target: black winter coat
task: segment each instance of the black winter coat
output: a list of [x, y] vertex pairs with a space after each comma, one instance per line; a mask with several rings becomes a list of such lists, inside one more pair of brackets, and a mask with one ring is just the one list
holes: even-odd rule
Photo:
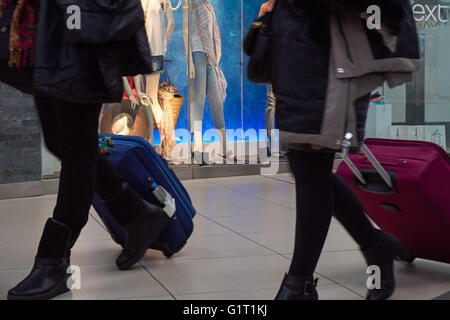
[[[148, 74], [152, 72], [151, 61], [151, 56], [144, 24], [137, 32], [134, 37], [124, 40], [112, 42], [88, 44], [82, 43], [76, 43], [68, 41], [65, 31], [66, 25], [65, 14], [55, 1], [41, 1], [41, 5], [35, 54], [34, 80], [24, 79], [25, 88], [22, 83], [16, 86], [19, 90], [36, 95], [49, 96], [76, 103], [100, 103], [117, 102], [121, 100], [124, 91], [122, 77], [140, 74]], [[18, 81], [9, 81], [18, 79], [17, 74], [24, 74], [34, 76], [27, 70], [10, 69], [8, 79], [0, 79], [14, 86]], [[105, 25], [103, 21], [96, 21], [100, 25]], [[32, 88], [28, 87], [33, 82]], [[117, 27], [113, 25], [109, 28]]]
[[[273, 21], [272, 84], [277, 101], [276, 116], [278, 129], [285, 132], [302, 136], [302, 140], [308, 141], [312, 137], [324, 134], [323, 126], [326, 113], [325, 109], [330, 89], [330, 61], [331, 42], [330, 14], [335, 8], [357, 13], [366, 12], [368, 5], [378, 4], [382, 11], [382, 21], [399, 35], [399, 40], [396, 52], [392, 53], [388, 48], [384, 46], [382, 38], [376, 30], [369, 30], [365, 28], [372, 52], [371, 57], [366, 59], [405, 58], [415, 60], [420, 59], [416, 30], [414, 26], [405, 27], [405, 20], [411, 21], [410, 10], [409, 0], [277, 0], [277, 5], [274, 12]], [[362, 136], [365, 127], [363, 123], [358, 125], [358, 136]], [[330, 142], [326, 143], [322, 141], [317, 145], [325, 145], [331, 148]], [[355, 77], [364, 76], [362, 74], [350, 76]], [[365, 117], [361, 116], [363, 122]]]

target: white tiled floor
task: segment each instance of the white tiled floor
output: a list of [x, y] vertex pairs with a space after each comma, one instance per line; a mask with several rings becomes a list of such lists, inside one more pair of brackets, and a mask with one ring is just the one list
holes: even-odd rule
[[[259, 176], [183, 181], [198, 211], [195, 221], [195, 231], [184, 250], [171, 259], [167, 259], [159, 252], [150, 250], [138, 265], [129, 271], [118, 271], [113, 263], [121, 249], [113, 243], [92, 209], [90, 220], [73, 251], [72, 263], [81, 266], [81, 289], [61, 296], [62, 299], [273, 299], [284, 274], [288, 269], [293, 248], [295, 216], [295, 190], [292, 177], [287, 173], [268, 178]], [[0, 298], [4, 300], [7, 291], [27, 274], [31, 265], [45, 220], [51, 214], [56, 196], [39, 197], [0, 201]], [[337, 222], [333, 221], [317, 270], [319, 281], [318, 291], [321, 299], [364, 299], [366, 274], [364, 261], [356, 245], [346, 232]], [[396, 270], [398, 286], [392, 299], [432, 299], [450, 290], [450, 265], [422, 260], [418, 260], [412, 265], [397, 264]]]

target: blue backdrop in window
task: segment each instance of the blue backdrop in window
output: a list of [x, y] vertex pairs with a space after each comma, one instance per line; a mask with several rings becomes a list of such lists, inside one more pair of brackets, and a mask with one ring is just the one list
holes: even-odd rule
[[[249, 27], [258, 14], [262, 0], [210, 0], [215, 12], [221, 34], [222, 46], [222, 56], [220, 65], [228, 82], [227, 97], [224, 103], [225, 124], [227, 129], [253, 129], [257, 130], [265, 128], [264, 118], [266, 87], [252, 84], [246, 80], [246, 61], [249, 59], [242, 54], [242, 40]], [[189, 128], [188, 115], [188, 81], [186, 72], [185, 51], [183, 39], [182, 7], [174, 12], [176, 26], [173, 36], [169, 44], [166, 59], [171, 61], [166, 64], [166, 70], [171, 80], [185, 99], [179, 117], [177, 128]], [[203, 131], [214, 127], [208, 102], [206, 98], [203, 125]], [[159, 143], [159, 134], [155, 131], [155, 143]], [[172, 0], [174, 6], [176, 1]]]

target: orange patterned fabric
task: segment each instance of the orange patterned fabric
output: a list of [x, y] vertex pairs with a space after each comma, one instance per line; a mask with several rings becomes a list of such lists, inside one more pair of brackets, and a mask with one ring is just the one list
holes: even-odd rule
[[[13, 15], [10, 31], [10, 35], [9, 48], [10, 52], [9, 67], [29, 67], [34, 65], [35, 39], [36, 38], [38, 21], [40, 4], [40, 0], [18, 0]], [[12, 0], [2, 0], [0, 11], [0, 16], [13, 4]]]

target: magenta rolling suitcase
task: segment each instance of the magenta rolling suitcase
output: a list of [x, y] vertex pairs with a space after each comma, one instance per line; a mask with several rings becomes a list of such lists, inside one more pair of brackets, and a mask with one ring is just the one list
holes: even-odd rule
[[437, 145], [429, 142], [377, 139], [367, 139], [363, 148], [363, 153], [359, 155], [344, 156], [345, 161], [340, 166], [337, 173], [352, 187], [370, 218], [384, 231], [394, 235], [403, 243], [414, 257], [450, 263], [450, 157], [444, 150]]

